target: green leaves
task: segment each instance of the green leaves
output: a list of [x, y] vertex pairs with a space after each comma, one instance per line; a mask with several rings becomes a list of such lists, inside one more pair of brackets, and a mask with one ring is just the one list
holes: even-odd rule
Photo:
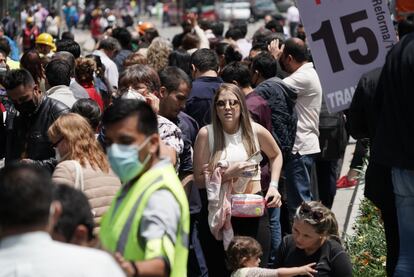
[[385, 270], [386, 262], [386, 248], [385, 235], [379, 210], [368, 200], [364, 199], [360, 205], [360, 214], [357, 219], [354, 226], [355, 231], [354, 235], [346, 238], [346, 247], [351, 259], [353, 266], [353, 276], [360, 277], [381, 277], [386, 276]]

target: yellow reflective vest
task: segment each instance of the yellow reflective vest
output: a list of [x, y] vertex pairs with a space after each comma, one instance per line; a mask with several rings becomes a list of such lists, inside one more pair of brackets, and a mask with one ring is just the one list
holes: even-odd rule
[[[102, 244], [105, 249], [111, 252], [120, 252], [125, 259], [132, 261], [141, 261], [148, 260], [162, 256], [168, 259], [170, 266], [170, 277], [177, 277], [187, 276], [188, 242], [190, 220], [188, 200], [182, 186], [172, 165], [168, 165], [152, 168], [142, 175], [131, 187], [120, 204], [115, 200], [123, 193], [119, 191], [110, 208], [103, 218], [100, 231], [100, 239]], [[152, 194], [156, 191], [163, 189], [169, 190], [173, 195], [178, 203], [180, 208], [180, 220], [177, 224], [177, 231], [175, 245], [167, 235], [161, 238], [147, 241], [146, 245], [141, 245], [138, 239], [139, 228], [143, 213]]]

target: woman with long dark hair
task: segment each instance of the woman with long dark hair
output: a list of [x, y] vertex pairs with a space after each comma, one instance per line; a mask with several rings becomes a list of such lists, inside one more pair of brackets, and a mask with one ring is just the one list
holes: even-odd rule
[[24, 53], [20, 60], [20, 67], [25, 69], [29, 71], [33, 78], [36, 84], [38, 85], [42, 92], [46, 92], [45, 86], [45, 82], [46, 78], [43, 66], [42, 65], [42, 60], [37, 50], [31, 50]]

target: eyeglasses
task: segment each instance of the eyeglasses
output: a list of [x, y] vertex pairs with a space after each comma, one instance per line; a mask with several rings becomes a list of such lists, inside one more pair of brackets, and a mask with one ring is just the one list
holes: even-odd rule
[[61, 137], [60, 139], [53, 144], [52, 145], [53, 148], [56, 148], [59, 143], [65, 138]]
[[229, 104], [230, 108], [234, 108], [240, 105], [240, 104], [239, 100], [235, 99], [230, 99], [228, 100], [219, 100], [216, 102], [216, 106], [221, 109], [223, 109], [225, 108], [227, 103]]
[[303, 202], [300, 207], [299, 214], [302, 216], [306, 216], [312, 219], [316, 222], [318, 222], [322, 221], [323, 217], [324, 217], [322, 212], [320, 211], [312, 211], [312, 207], [305, 202]]

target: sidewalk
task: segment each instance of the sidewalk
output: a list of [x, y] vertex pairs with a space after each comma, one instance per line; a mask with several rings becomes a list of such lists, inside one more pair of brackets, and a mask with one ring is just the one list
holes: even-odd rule
[[[342, 238], [353, 234], [354, 229], [352, 228], [359, 211], [359, 206], [361, 201], [364, 197], [363, 193], [364, 189], [364, 185], [357, 185], [357, 186], [349, 188], [338, 189], [335, 197], [333, 205], [332, 210], [335, 214], [338, 222], [339, 228], [339, 232]], [[349, 169], [355, 147], [355, 143], [347, 145], [340, 176], [346, 175]]]

